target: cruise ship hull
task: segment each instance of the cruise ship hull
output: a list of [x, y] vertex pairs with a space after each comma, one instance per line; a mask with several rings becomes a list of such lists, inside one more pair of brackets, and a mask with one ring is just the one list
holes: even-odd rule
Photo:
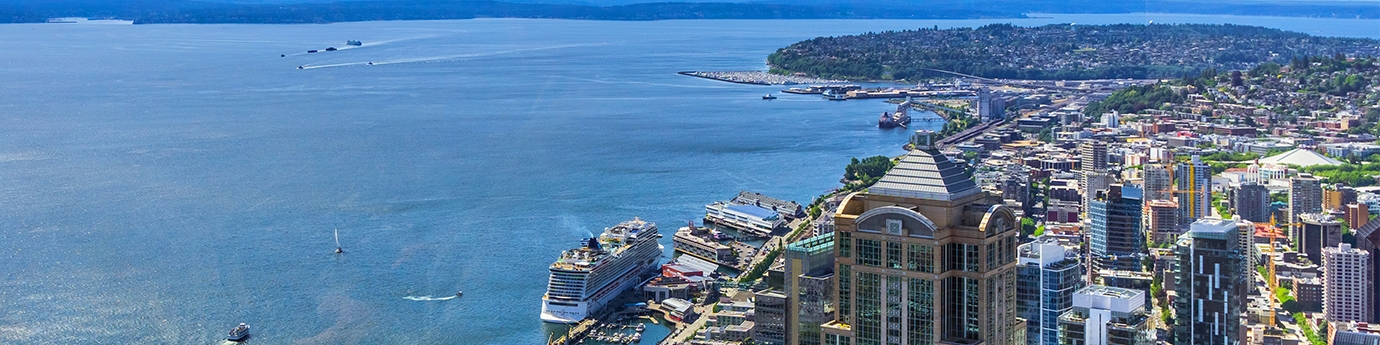
[[[554, 305], [552, 301], [544, 299], [541, 314], [541, 321], [550, 323], [571, 324], [576, 323], [585, 318], [588, 310], [586, 303], [568, 303], [570, 306]], [[555, 302], [562, 304], [568, 304], [565, 302]]]
[[552, 301], [544, 295], [541, 316], [542, 321], [552, 323], [573, 324], [585, 319], [591, 314], [599, 311], [611, 301], [625, 291], [635, 286], [639, 280], [649, 269], [650, 265], [638, 265], [635, 269], [630, 271], [618, 280], [598, 293], [595, 298], [587, 301], [574, 302]]

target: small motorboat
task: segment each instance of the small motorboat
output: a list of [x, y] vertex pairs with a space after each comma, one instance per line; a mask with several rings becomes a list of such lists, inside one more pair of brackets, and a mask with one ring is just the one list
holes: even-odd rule
[[338, 49], [334, 47], [329, 47], [324, 50], [326, 51], [335, 51]]
[[367, 63], [367, 64], [371, 66], [375, 64], [375, 63], [371, 61]]
[[304, 69], [304, 66], [299, 65], [299, 66], [296, 68], [300, 70]]
[[307, 53], [316, 53], [319, 51], [315, 50], [308, 50]]
[[456, 293], [456, 297], [462, 297], [463, 293], [462, 291]]
[[250, 326], [245, 323], [241, 323], [237, 326], [228, 332], [226, 340], [233, 341], [241, 341], [249, 336], [249, 332]]
[[645, 324], [638, 324], [636, 327], [636, 332], [640, 333], [645, 331]]
[[765, 100], [770, 100], [777, 99], [777, 97], [771, 94], [768, 94], [764, 96], [761, 98]]
[[284, 54], [280, 54], [280, 57], [286, 57], [286, 55]]

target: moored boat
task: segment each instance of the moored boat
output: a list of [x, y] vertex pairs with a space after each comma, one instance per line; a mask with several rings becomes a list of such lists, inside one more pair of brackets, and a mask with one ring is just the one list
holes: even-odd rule
[[662, 251], [657, 241], [660, 235], [655, 224], [635, 218], [606, 229], [597, 237], [583, 240], [581, 247], [565, 251], [550, 267], [548, 291], [543, 297], [541, 319], [546, 322], [557, 323], [576, 323], [596, 313], [616, 297], [653, 273]]

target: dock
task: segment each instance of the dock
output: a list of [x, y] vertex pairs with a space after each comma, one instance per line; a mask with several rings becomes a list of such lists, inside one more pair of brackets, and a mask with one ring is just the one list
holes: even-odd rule
[[845, 81], [833, 80], [829, 80], [799, 76], [771, 74], [765, 71], [721, 71], [717, 72], [709, 71], [681, 71], [676, 74], [688, 76], [741, 84], [762, 85], [787, 85], [810, 84], [829, 84], [842, 83]]
[[587, 319], [580, 321], [576, 326], [572, 327], [570, 331], [558, 338], [550, 341], [547, 345], [570, 345], [579, 343], [594, 329], [598, 322], [594, 319]]

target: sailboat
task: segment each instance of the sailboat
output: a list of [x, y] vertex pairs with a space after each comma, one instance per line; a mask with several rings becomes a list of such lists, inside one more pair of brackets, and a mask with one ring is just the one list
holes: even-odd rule
[[338, 229], [335, 229], [335, 239], [337, 246], [335, 253], [339, 254], [344, 252], [340, 244], [339, 238]]

